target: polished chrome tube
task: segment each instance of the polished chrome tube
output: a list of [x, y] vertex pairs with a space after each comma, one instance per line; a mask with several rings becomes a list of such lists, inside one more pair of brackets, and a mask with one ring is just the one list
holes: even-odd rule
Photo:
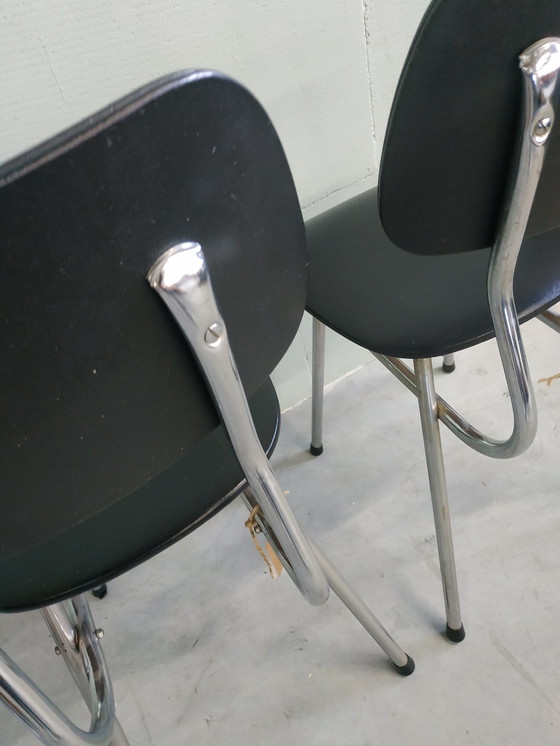
[[552, 310], [548, 309], [540, 314], [538, 317], [541, 321], [551, 328], [560, 333], [560, 314]]
[[[78, 616], [82, 617], [84, 613], [83, 604], [85, 600], [82, 596], [72, 599], [41, 609], [41, 613], [55, 643], [57, 649], [71, 673], [93, 718], [95, 718], [98, 705], [98, 699], [95, 692], [95, 684], [91, 668], [84, 666], [84, 661], [81, 650], [79, 630], [80, 624]], [[126, 736], [115, 716], [112, 737], [108, 746], [129, 746]], [[103, 631], [96, 629], [94, 633], [96, 638], [100, 639]]]
[[304, 596], [313, 604], [321, 604], [327, 599], [329, 590], [327, 580], [273, 473], [257, 436], [232, 352], [228, 340], [227, 329], [216, 303], [202, 248], [197, 243], [182, 243], [168, 250], [154, 263], [147, 276], [148, 281], [164, 301], [189, 341], [213, 393], [239, 462], [266, 518], [283, 549], [295, 575], [295, 581]]
[[[525, 451], [534, 440], [537, 424], [536, 404], [521, 336], [513, 295], [513, 281], [516, 264], [546, 153], [546, 146], [555, 119], [554, 104], [557, 93], [560, 64], [560, 39], [548, 38], [535, 43], [520, 56], [520, 67], [524, 76], [524, 116], [522, 142], [516, 170], [511, 179], [510, 191], [503, 208], [502, 219], [491, 257], [488, 275], [488, 299], [511, 403], [514, 421], [511, 435], [506, 440], [499, 440], [486, 436], [470, 424], [442, 399], [437, 397], [439, 419], [458, 437], [476, 451], [495, 458], [509, 458]], [[378, 359], [418, 396], [418, 391], [414, 373], [399, 359], [376, 355]]]
[[325, 335], [326, 329], [324, 323], [313, 317], [312, 366], [312, 430], [310, 452], [314, 455], [320, 455], [323, 450], [322, 434], [323, 430], [324, 375], [325, 359]]
[[313, 543], [313, 548], [326, 575], [331, 589], [398, 668], [405, 668], [407, 664], [411, 666], [410, 674], [414, 665], [409, 657], [367, 606], [318, 547]]
[[[410, 675], [414, 670], [414, 663], [375, 616], [372, 612], [313, 541], [309, 540], [315, 554], [324, 572], [331, 589], [392, 661], [401, 675]], [[262, 515], [256, 513], [255, 519], [260, 529], [281, 561], [290, 577], [294, 577], [293, 571], [281, 548]], [[246, 490], [242, 497], [250, 511], [255, 507], [256, 501], [250, 490]]]
[[488, 296], [499, 350], [514, 414], [514, 429], [509, 439], [501, 443], [494, 442], [490, 447], [499, 448], [506, 457], [522, 452], [534, 439], [537, 423], [536, 406], [524, 349], [520, 335], [513, 294], [513, 281], [516, 264], [546, 154], [546, 146], [553, 126], [555, 115], [554, 109], [560, 68], [560, 38], [540, 40], [524, 51], [520, 58], [520, 67], [524, 75], [524, 118], [522, 142], [518, 165], [511, 192], [504, 209], [502, 221], [491, 257], [488, 278]]
[[[61, 633], [57, 639], [74, 645], [81, 659], [81, 664], [89, 682], [89, 707], [92, 714], [89, 732], [84, 731], [73, 724], [46, 696], [33, 682], [4, 652], [0, 650], [0, 698], [33, 732], [45, 744], [71, 746], [107, 746], [111, 741], [114, 725], [114, 703], [112, 687], [100, 645], [98, 641], [87, 602], [84, 596], [77, 596], [65, 605], [69, 615], [61, 624]], [[70, 634], [71, 626], [75, 623], [74, 634]], [[122, 746], [117, 741], [114, 746]]]
[[416, 378], [418, 389], [419, 407], [434, 519], [447, 620], [448, 635], [458, 641], [464, 637], [461, 615], [455, 563], [445, 471], [438, 420], [438, 407], [434, 383], [431, 358], [414, 360]]

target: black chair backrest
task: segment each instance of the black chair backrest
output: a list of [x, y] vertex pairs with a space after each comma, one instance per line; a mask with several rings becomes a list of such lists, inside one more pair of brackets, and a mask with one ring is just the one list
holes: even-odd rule
[[155, 258], [178, 242], [198, 241], [203, 248], [246, 392], [248, 396], [267, 378], [291, 342], [302, 316], [306, 289], [305, 237], [300, 209], [291, 174], [277, 134], [259, 103], [240, 85], [217, 73], [183, 72], [156, 81], [0, 169], [0, 204], [3, 267], [0, 294], [0, 553], [14, 553], [61, 532], [119, 500], [167, 468], [219, 424], [217, 415], [193, 356], [172, 317], [144, 278]]
[[[560, 36], [560, 0], [433, 0], [423, 18], [406, 60], [393, 104], [382, 157], [379, 186], [379, 207], [384, 228], [393, 242], [407, 251], [424, 254], [447, 253], [480, 249], [492, 245], [497, 227], [497, 219], [512, 159], [515, 154], [523, 86], [517, 58], [527, 47], [545, 37]], [[537, 235], [560, 225], [560, 129], [557, 125], [551, 137], [547, 159], [526, 234]]]

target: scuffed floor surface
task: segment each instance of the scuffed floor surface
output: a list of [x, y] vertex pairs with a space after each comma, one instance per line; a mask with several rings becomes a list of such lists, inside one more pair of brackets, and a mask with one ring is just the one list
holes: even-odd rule
[[[185, 541], [111, 584], [108, 598], [91, 602], [97, 624], [105, 629], [104, 647], [113, 676], [119, 716], [132, 746], [276, 746], [295, 745], [392, 746], [396, 744], [456, 746], [556, 746], [560, 741], [560, 481], [560, 377], [560, 337], [536, 320], [524, 327], [541, 424], [536, 441], [527, 453], [510, 462], [496, 462], [475, 453], [443, 433], [466, 639], [457, 646], [443, 638], [443, 607], [416, 400], [375, 361], [335, 385], [326, 396], [325, 454], [316, 459], [308, 455], [309, 401], [287, 414], [273, 464], [303, 524], [416, 661], [417, 670], [408, 680], [395, 675], [382, 653], [334, 596], [321, 608], [308, 606], [285, 576], [271, 581], [245, 530], [246, 509], [237, 502]], [[509, 406], [493, 343], [457, 355], [457, 371], [449, 377], [437, 371], [438, 390], [479, 426], [497, 436], [509, 433]], [[37, 613], [1, 617], [0, 644], [43, 685], [61, 707], [79, 716], [77, 697]], [[0, 744], [31, 746], [37, 742], [4, 707], [0, 711]]]

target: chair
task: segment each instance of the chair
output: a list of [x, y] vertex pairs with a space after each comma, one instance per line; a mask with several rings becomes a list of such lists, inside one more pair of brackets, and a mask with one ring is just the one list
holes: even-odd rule
[[[560, 14], [560, 1], [546, 0], [537, 4], [530, 1], [436, 0], [430, 4], [413, 41], [398, 84], [385, 139], [378, 186], [310, 220], [306, 225], [310, 259], [310, 277], [307, 306], [314, 318], [312, 454], [322, 452], [324, 324], [370, 351], [418, 397], [435, 523], [446, 610], [446, 633], [450, 640], [460, 642], [465, 634], [460, 608], [438, 419], [470, 447], [493, 458], [510, 458], [524, 451], [532, 443], [537, 423], [534, 399], [518, 324], [540, 314], [560, 298], [560, 217], [557, 173], [560, 162], [560, 132], [554, 124], [559, 51]], [[452, 365], [450, 354], [496, 336], [511, 400], [514, 422], [511, 436], [502, 442], [484, 435], [436, 395], [430, 357], [441, 356]], [[402, 359], [413, 359], [414, 372]]]
[[86, 733], [66, 718], [5, 652], [0, 651], [0, 698], [45, 744], [127, 744], [127, 740], [114, 715], [113, 692], [85, 593], [145, 560], [203, 524], [240, 493], [304, 596], [313, 604], [323, 604], [331, 587], [385, 651], [403, 676], [415, 666], [317, 548], [304, 536], [266, 460], [278, 437], [279, 407], [269, 376], [290, 343], [303, 313], [306, 284], [305, 234], [295, 188], [278, 137], [262, 108], [245, 89], [220, 73], [183, 71], [154, 82], [0, 168], [0, 185], [4, 271], [0, 296], [2, 420], [1, 439], [0, 610], [10, 612], [39, 608], [92, 714], [91, 729]]

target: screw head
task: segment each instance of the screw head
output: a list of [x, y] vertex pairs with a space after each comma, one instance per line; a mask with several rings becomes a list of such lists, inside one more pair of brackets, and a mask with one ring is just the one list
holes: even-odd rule
[[104, 630], [101, 628], [97, 628], [94, 632], [97, 639], [102, 639], [104, 636]]
[[549, 135], [552, 127], [552, 121], [550, 117], [545, 117], [537, 122], [533, 130], [533, 141], [537, 144], [541, 144], [545, 142]]
[[206, 343], [211, 347], [215, 347], [219, 345], [222, 339], [223, 333], [222, 325], [218, 322], [214, 322], [206, 330], [204, 338]]

